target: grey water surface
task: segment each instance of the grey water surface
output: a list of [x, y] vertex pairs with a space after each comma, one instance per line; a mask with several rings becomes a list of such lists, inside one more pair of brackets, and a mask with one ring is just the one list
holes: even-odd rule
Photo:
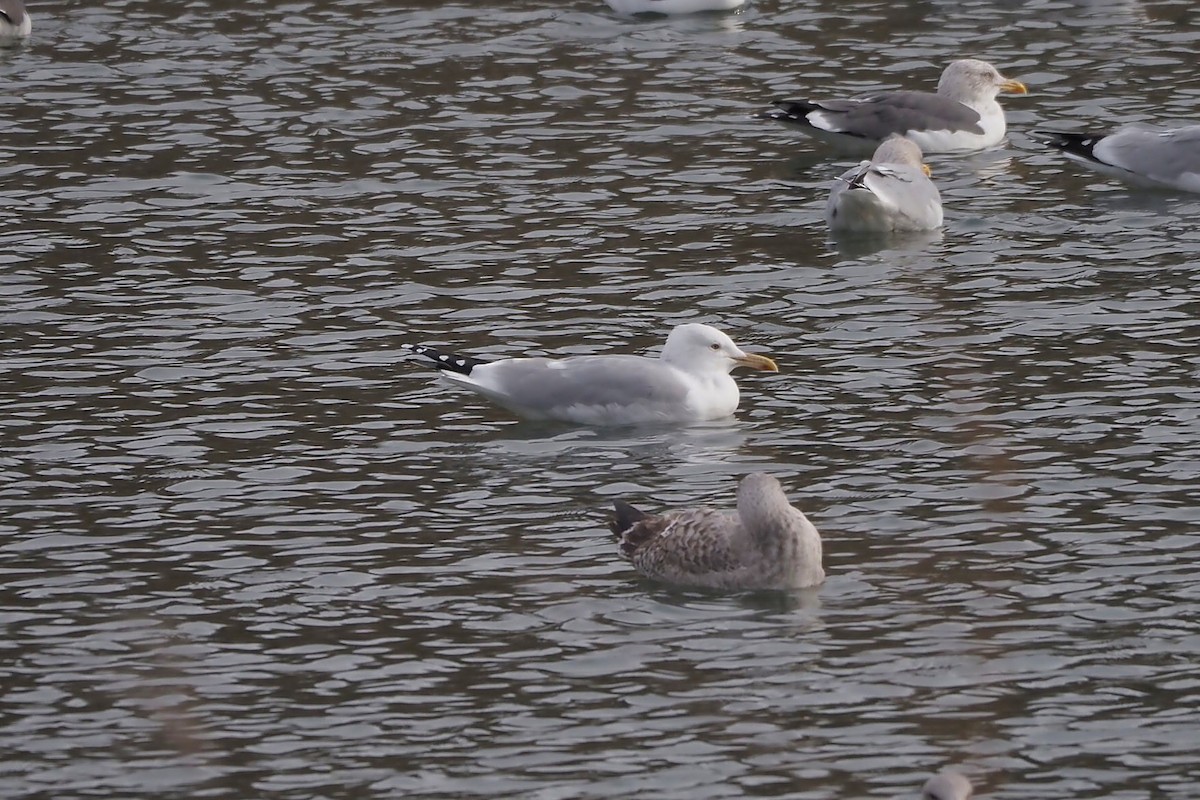
[[[26, 44], [0, 50], [0, 182], [5, 210], [0, 259], [0, 798], [783, 798], [912, 797], [929, 772], [959, 764], [990, 798], [1200, 798], [1200, 349], [1200, 197], [1133, 190], [1067, 162], [1028, 138], [1033, 126], [1197, 121], [1200, 26], [1193, 2], [755, 0], [740, 14], [627, 19], [597, 1], [122, 3], [31, 2], [35, 33]], [[932, 87], [948, 59], [979, 55], [1030, 86], [1028, 97], [1008, 98], [1010, 142], [991, 153], [928, 159], [947, 205], [944, 235], [921, 241], [831, 242], [820, 223], [824, 194], [849, 160], [753, 115], [773, 98]], [[402, 341], [436, 344], [480, 356], [653, 351], [674, 323], [705, 320], [780, 362], [780, 375], [743, 375], [738, 417], [692, 428], [591, 430], [520, 422], [402, 357]], [[617, 557], [604, 520], [616, 496], [650, 508], [732, 502], [737, 476], [760, 469], [776, 474], [825, 535], [827, 584], [795, 595], [691, 594], [641, 582]]]

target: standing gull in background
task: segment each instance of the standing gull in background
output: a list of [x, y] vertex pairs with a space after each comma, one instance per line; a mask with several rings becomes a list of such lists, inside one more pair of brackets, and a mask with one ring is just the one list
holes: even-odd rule
[[941, 227], [943, 215], [939, 191], [928, 177], [928, 169], [922, 162], [921, 149], [905, 137], [891, 136], [879, 145], [871, 159], [845, 172], [835, 182], [826, 204], [825, 219], [833, 231], [860, 232], [928, 231]]
[[29, 36], [31, 29], [31, 19], [21, 0], [0, 0], [0, 40], [22, 39]]
[[975, 151], [999, 144], [1007, 131], [1004, 111], [996, 100], [999, 91], [1024, 94], [1028, 91], [1022, 82], [1004, 77], [989, 63], [974, 59], [953, 61], [942, 73], [936, 92], [900, 91], [883, 92], [861, 98], [820, 101], [780, 100], [773, 102], [775, 107], [759, 115], [854, 152], [869, 152], [889, 135], [898, 134], [914, 140], [925, 154]]
[[766, 356], [744, 353], [725, 333], [704, 324], [687, 323], [673, 328], [658, 358], [629, 355], [593, 355], [555, 359], [539, 357], [506, 359], [486, 362], [421, 346], [403, 345], [412, 352], [431, 361], [449, 381], [480, 394], [523, 417], [595, 425], [615, 425], [664, 422], [694, 422], [730, 416], [738, 407], [739, 391], [730, 373], [737, 366], [777, 373], [776, 363]]
[[945, 771], [929, 779], [925, 784], [922, 791], [922, 800], [969, 800], [974, 792], [971, 782], [959, 772]]
[[1137, 185], [1200, 192], [1200, 125], [1191, 125], [1169, 131], [1137, 124], [1125, 126], [1111, 133], [1071, 133], [1037, 129], [1031, 133], [1034, 138], [1059, 150], [1070, 159], [1102, 173]]
[[737, 9], [743, 6], [747, 0], [604, 0], [617, 13], [626, 15], [649, 14], [675, 15], [714, 11], [728, 11]]
[[681, 586], [741, 590], [804, 588], [820, 584], [825, 576], [822, 566], [822, 543], [818, 531], [802, 512], [790, 505], [778, 481], [765, 473], [754, 473], [743, 478], [738, 488], [736, 517], [708, 507], [668, 512], [657, 515], [644, 514], [623, 501], [615, 501], [615, 519], [610, 528], [619, 536], [619, 552], [644, 576]]

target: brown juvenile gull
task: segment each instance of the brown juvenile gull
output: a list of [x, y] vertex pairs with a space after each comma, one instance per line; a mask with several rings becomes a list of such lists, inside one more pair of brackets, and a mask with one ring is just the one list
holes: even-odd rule
[[1110, 176], [1115, 177], [1136, 185], [1200, 192], [1200, 125], [1190, 125], [1171, 130], [1165, 130], [1143, 125], [1132, 124], [1107, 133], [1074, 133], [1045, 130], [1032, 131], [1032, 137], [1059, 150], [1070, 159]]
[[31, 18], [27, 12], [22, 0], [0, 0], [0, 40], [22, 39], [29, 36], [31, 29]]
[[411, 344], [402, 346], [432, 362], [451, 383], [478, 393], [528, 419], [556, 420], [588, 425], [620, 425], [665, 422], [695, 422], [731, 416], [739, 404], [739, 389], [729, 373], [738, 365], [761, 371], [778, 372], [777, 364], [768, 357], [744, 352], [725, 334], [708, 325], [689, 323], [674, 327], [658, 357], [627, 355], [592, 355], [555, 359], [542, 357], [505, 359], [487, 362]]
[[738, 488], [736, 517], [708, 507], [646, 515], [623, 501], [615, 501], [615, 518], [610, 528], [619, 536], [619, 552], [643, 575], [663, 582], [689, 587], [743, 590], [804, 588], [820, 584], [825, 576], [822, 566], [822, 543], [818, 531], [802, 512], [790, 505], [777, 479], [761, 472], [744, 476]]
[[838, 99], [822, 101], [794, 100], [774, 100], [775, 108], [762, 112], [759, 117], [775, 120], [817, 138], [854, 152], [869, 152], [891, 134], [903, 135], [914, 141], [925, 154], [975, 151], [999, 144], [1007, 131], [1004, 111], [995, 99], [1000, 91], [1025, 95], [1027, 89], [1022, 82], [1004, 77], [989, 63], [974, 58], [951, 62], [943, 72], [935, 93], [915, 91], [889, 91], [855, 99]]
[[922, 800], [969, 800], [974, 792], [971, 782], [959, 772], [945, 771], [929, 779], [925, 784], [922, 791]]
[[871, 159], [847, 171], [836, 180], [826, 204], [825, 217], [827, 223], [833, 231], [878, 232], [935, 230], [942, 225], [943, 215], [939, 191], [928, 177], [929, 169], [922, 161], [922, 154], [918, 145], [903, 137], [891, 136], [878, 146]]

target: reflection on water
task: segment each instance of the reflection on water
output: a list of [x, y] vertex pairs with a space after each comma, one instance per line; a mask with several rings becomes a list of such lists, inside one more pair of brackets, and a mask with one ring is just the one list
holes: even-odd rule
[[[8, 797], [778, 797], [910, 796], [940, 766], [964, 764], [986, 797], [1191, 797], [1200, 792], [1194, 679], [1197, 629], [1195, 473], [1200, 453], [1194, 338], [1196, 198], [1136, 191], [1065, 164], [1023, 133], [1046, 120], [1189, 119], [1195, 40], [1188, 3], [752, 3], [742, 14], [630, 21], [597, 4], [472, 7], [362, 1], [311, 10], [254, 1], [233, 9], [135, 0], [91, 8], [39, 7], [32, 41], [0, 53], [8, 94], [0, 109], [0, 168], [11, 217], [0, 234], [0, 546], [4, 551], [0, 796]], [[829, 184], [848, 162], [751, 115], [775, 96], [932, 85], [948, 58], [981, 55], [1030, 84], [1030, 96], [1008, 102], [1012, 144], [999, 151], [930, 161], [948, 214], [940, 239], [862, 249], [829, 239], [820, 217]], [[674, 323], [708, 321], [780, 362], [780, 375], [743, 377], [738, 417], [692, 428], [600, 431], [525, 423], [407, 363], [397, 345], [410, 339], [487, 356], [653, 351]], [[815, 594], [714, 596], [644, 584], [618, 557], [604, 521], [616, 496], [657, 508], [729, 503], [730, 480], [756, 469], [773, 472], [825, 535], [828, 582]]]

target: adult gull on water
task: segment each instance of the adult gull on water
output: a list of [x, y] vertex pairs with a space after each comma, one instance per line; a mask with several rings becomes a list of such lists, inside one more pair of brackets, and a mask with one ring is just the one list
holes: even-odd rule
[[739, 404], [739, 389], [729, 373], [738, 366], [777, 373], [777, 365], [769, 357], [743, 352], [727, 335], [708, 325], [689, 323], [674, 327], [658, 357], [627, 355], [590, 355], [556, 359], [540, 357], [512, 358], [486, 362], [417, 345], [403, 347], [433, 363], [450, 382], [480, 394], [523, 417], [591, 425], [617, 425], [665, 422], [694, 422], [730, 416]]
[[822, 544], [818, 531], [802, 512], [790, 505], [778, 480], [764, 473], [752, 473], [743, 478], [738, 488], [736, 516], [707, 507], [646, 515], [624, 501], [615, 501], [615, 518], [610, 527], [619, 539], [619, 553], [633, 564], [637, 571], [650, 578], [679, 586], [736, 590], [782, 589], [811, 587], [823, 583]]
[[1004, 77], [989, 63], [974, 58], [953, 61], [943, 72], [935, 93], [915, 91], [889, 91], [858, 98], [819, 101], [797, 100], [776, 100], [773, 108], [758, 114], [763, 118], [776, 120], [811, 136], [854, 152], [869, 152], [891, 134], [900, 134], [916, 142], [925, 154], [975, 151], [1000, 144], [1006, 132], [1006, 118], [995, 96], [1000, 92], [1024, 94], [1028, 91], [1022, 82]]
[[938, 229], [944, 220], [939, 191], [928, 177], [928, 169], [923, 163], [920, 148], [905, 137], [891, 136], [878, 146], [871, 158], [841, 175], [834, 184], [826, 204], [825, 220], [833, 231], [859, 232], [926, 231]]
[[1031, 136], [1059, 150], [1070, 159], [1102, 173], [1136, 185], [1200, 192], [1200, 125], [1191, 125], [1169, 130], [1134, 124], [1107, 133], [1074, 133], [1035, 129]]

